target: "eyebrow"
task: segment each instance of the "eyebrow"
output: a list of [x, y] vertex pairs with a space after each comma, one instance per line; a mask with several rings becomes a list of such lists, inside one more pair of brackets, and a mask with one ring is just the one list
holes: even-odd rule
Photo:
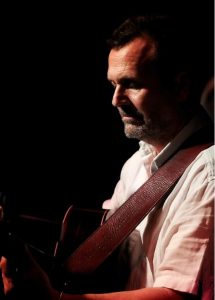
[[[129, 76], [123, 76], [123, 77], [118, 79], [117, 81], [122, 84], [124, 84], [130, 82], [137, 82], [137, 79], [135, 77]], [[111, 79], [112, 78], [107, 77], [107, 80], [110, 81], [115, 81]]]

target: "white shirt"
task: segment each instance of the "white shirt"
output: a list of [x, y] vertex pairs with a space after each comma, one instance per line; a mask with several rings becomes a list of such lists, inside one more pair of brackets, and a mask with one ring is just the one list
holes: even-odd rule
[[[200, 280], [203, 285], [204, 294], [213, 282], [213, 230], [214, 220], [213, 216], [214, 192], [214, 157], [215, 149], [212, 145], [211, 147], [201, 152], [186, 170], [173, 190], [166, 200], [162, 208], [156, 208], [142, 221], [131, 235], [129, 239], [128, 250], [130, 254], [130, 260], [131, 274], [127, 288], [132, 289], [144, 287], [165, 287], [185, 292], [197, 294], [200, 283]], [[140, 148], [124, 165], [122, 169], [120, 179], [116, 186], [112, 198], [103, 203], [103, 208], [111, 209], [110, 214], [111, 214], [128, 199], [130, 195], [134, 192], [150, 177], [153, 172], [165, 162], [172, 153], [176, 149], [194, 132], [203, 126], [206, 122], [200, 113], [179, 133], [171, 143], [167, 145], [163, 151], [157, 156], [154, 147], [143, 142], [140, 142]]]

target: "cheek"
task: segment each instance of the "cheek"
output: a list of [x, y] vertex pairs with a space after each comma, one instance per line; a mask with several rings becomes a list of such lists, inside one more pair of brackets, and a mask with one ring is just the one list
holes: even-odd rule
[[147, 120], [148, 119], [153, 120], [155, 121], [161, 119], [159, 118], [164, 118], [171, 113], [172, 113], [172, 108], [169, 102], [166, 98], [155, 91], [156, 92], [153, 92], [145, 91], [133, 98], [135, 103], [136, 104], [134, 104], [138, 111], [143, 114], [145, 119]]
[[132, 103], [136, 108], [139, 112], [144, 112], [145, 108], [151, 105], [152, 100], [150, 94], [148, 90], [144, 89], [144, 90], [133, 90], [129, 92], [129, 98]]

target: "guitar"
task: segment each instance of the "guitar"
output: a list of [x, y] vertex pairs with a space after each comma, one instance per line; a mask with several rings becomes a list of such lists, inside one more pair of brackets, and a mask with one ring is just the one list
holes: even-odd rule
[[[16, 237], [24, 243], [28, 245], [30, 251], [35, 259], [46, 272], [49, 276], [53, 286], [59, 291], [63, 289], [69, 293], [104, 292], [115, 291], [119, 290], [123, 287], [122, 282], [123, 277], [126, 273], [118, 263], [119, 251], [115, 250], [93, 274], [73, 274], [66, 272], [62, 266], [64, 262], [77, 247], [95, 230], [105, 222], [107, 210], [97, 210], [78, 208], [70, 206], [66, 212], [61, 223], [25, 215], [20, 215], [12, 222], [5, 222], [7, 226], [2, 226], [4, 222], [1, 221], [1, 229], [4, 228], [4, 233], [9, 230], [12, 235]], [[4, 251], [9, 251], [4, 249]]]
[[120, 258], [120, 246], [92, 273], [88, 274], [83, 273], [81, 274], [75, 274], [67, 273], [63, 268], [63, 264], [65, 261], [78, 247], [88, 237], [100, 226], [105, 222], [108, 210], [98, 210], [82, 209], [70, 206], [64, 216], [61, 228], [60, 238], [56, 244], [54, 252], [54, 257], [58, 260], [57, 268], [53, 270], [51, 279], [53, 285], [59, 290], [63, 290], [69, 293], [101, 293], [118, 291], [125, 287], [125, 282], [127, 277], [128, 271], [125, 263], [122, 264]]

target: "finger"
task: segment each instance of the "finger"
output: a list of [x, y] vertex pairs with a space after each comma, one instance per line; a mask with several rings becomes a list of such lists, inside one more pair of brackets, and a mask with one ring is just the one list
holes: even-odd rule
[[9, 277], [8, 266], [8, 260], [4, 257], [2, 257], [0, 262], [0, 266], [2, 273], [2, 278], [3, 282], [4, 292], [6, 294], [10, 293], [12, 291], [14, 287], [14, 281], [12, 277], [10, 275]]
[[11, 278], [15, 276], [15, 275], [18, 271], [18, 268], [14, 262], [4, 257], [2, 257], [1, 260], [0, 265], [2, 272], [3, 275], [7, 277], [11, 277]]

